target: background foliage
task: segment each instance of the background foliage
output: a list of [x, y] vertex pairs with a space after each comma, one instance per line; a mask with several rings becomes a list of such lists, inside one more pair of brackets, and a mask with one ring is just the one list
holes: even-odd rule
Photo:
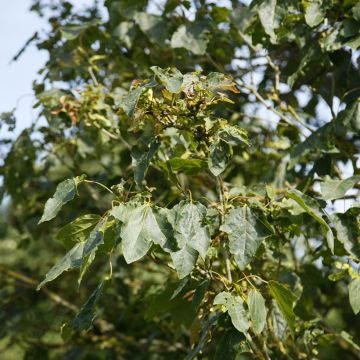
[[[33, 88], [38, 100], [39, 120], [14, 139], [1, 139], [6, 154], [1, 165], [3, 205], [0, 248], [0, 320], [0, 350], [2, 359], [254, 359], [360, 359], [359, 336], [360, 287], [359, 264], [359, 132], [360, 128], [359, 85], [360, 8], [358, 1], [274, 0], [212, 2], [171, 0], [163, 2], [120, 0], [106, 0], [78, 13], [68, 1], [34, 1], [31, 10], [48, 19], [49, 29], [30, 38], [49, 58]], [[16, 120], [12, 112], [2, 113], [0, 125], [13, 130]], [[324, 108], [332, 114], [329, 120], [324, 116]], [[352, 174], [344, 179], [343, 169]]]

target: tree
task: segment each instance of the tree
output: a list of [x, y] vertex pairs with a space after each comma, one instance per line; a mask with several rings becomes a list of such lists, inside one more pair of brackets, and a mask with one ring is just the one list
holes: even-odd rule
[[[360, 358], [359, 337], [360, 286], [359, 265], [360, 226], [359, 190], [360, 91], [359, 84], [360, 7], [357, 1], [270, 0], [223, 2], [170, 0], [160, 3], [149, 1], [109, 0], [78, 12], [69, 1], [35, 1], [31, 10], [49, 19], [50, 29], [46, 34], [36, 34], [29, 40], [50, 57], [33, 86], [40, 118], [46, 120], [46, 126], [34, 124], [15, 139], [2, 140], [8, 151], [1, 168], [3, 191], [10, 200], [3, 211], [1, 250], [1, 337], [0, 348], [5, 358], [138, 359], [317, 359]], [[1, 125], [14, 127], [15, 116], [10, 112], [1, 114]]]

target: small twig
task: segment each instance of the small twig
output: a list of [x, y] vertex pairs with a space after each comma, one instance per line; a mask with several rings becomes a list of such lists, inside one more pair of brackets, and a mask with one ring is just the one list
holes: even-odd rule
[[[0, 267], [0, 271], [15, 279], [20, 281], [24, 283], [25, 284], [30, 285], [34, 290], [37, 288], [38, 282], [33, 279], [23, 274], [13, 270], [6, 269], [5, 267], [1, 266]], [[72, 304], [57, 294], [45, 288], [41, 288], [41, 291], [45, 293], [48, 297], [56, 303], [65, 307], [75, 312], [76, 312], [80, 311], [78, 307]]]

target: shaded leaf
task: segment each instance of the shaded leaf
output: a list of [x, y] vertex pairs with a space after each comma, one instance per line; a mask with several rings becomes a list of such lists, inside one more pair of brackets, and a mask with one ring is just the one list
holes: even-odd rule
[[135, 22], [137, 23], [144, 34], [148, 37], [151, 42], [157, 43], [164, 46], [167, 35], [167, 22], [160, 16], [143, 12], [137, 12], [134, 17]]
[[209, 169], [214, 176], [220, 175], [226, 168], [228, 163], [232, 156], [232, 149], [231, 145], [222, 139], [218, 139], [211, 144], [209, 150], [208, 163]]
[[185, 201], [182, 201], [171, 210], [171, 216], [169, 219], [173, 227], [174, 235], [180, 250], [176, 252], [172, 252], [171, 255], [173, 261], [177, 272], [180, 278], [187, 276], [191, 272], [195, 265], [199, 254], [204, 259], [210, 243], [210, 236], [208, 227], [202, 224], [206, 215], [206, 209], [201, 203], [193, 203]]
[[323, 229], [326, 235], [328, 245], [331, 251], [334, 252], [334, 239], [333, 234], [329, 226], [322, 216], [325, 214], [320, 207], [317, 201], [310, 197], [295, 189], [292, 189], [286, 192], [286, 197], [290, 198], [294, 200], [312, 217], [319, 222]]
[[82, 216], [81, 216], [70, 223], [61, 228], [58, 232], [56, 236], [57, 239], [62, 242], [62, 243], [66, 249], [70, 249], [75, 243], [85, 241], [90, 234], [92, 230], [96, 225], [99, 221], [101, 217], [95, 214], [87, 214]]
[[292, 336], [294, 337], [295, 327], [295, 320], [296, 316], [293, 310], [295, 303], [297, 299], [296, 295], [289, 289], [283, 285], [275, 281], [271, 280], [268, 285], [270, 293], [276, 301], [288, 324], [291, 331]]
[[331, 217], [334, 227], [336, 231], [338, 240], [342, 243], [349, 254], [359, 257], [360, 255], [360, 207], [354, 207], [349, 209], [343, 214], [339, 213], [337, 214], [333, 214]]
[[156, 140], [152, 140], [146, 149], [140, 148], [134, 148], [131, 153], [132, 161], [132, 165], [134, 169], [134, 178], [137, 185], [141, 184], [144, 179], [147, 170], [150, 164], [151, 160], [157, 151], [160, 144]]
[[38, 285], [37, 290], [47, 283], [54, 280], [64, 272], [77, 268], [81, 268], [83, 264], [92, 253], [95, 252], [98, 246], [103, 243], [103, 234], [104, 226], [106, 222], [106, 218], [101, 220], [90, 234], [86, 241], [83, 241], [76, 244], [74, 246], [59, 262], [52, 267], [46, 275], [44, 280]]
[[90, 296], [80, 310], [72, 320], [68, 323], [64, 324], [61, 328], [61, 334], [64, 340], [68, 341], [73, 335], [78, 334], [82, 331], [88, 331], [90, 328], [96, 316], [95, 311], [95, 307], [103, 291], [104, 287], [104, 283], [102, 281], [97, 287]]
[[230, 210], [228, 214], [226, 214], [224, 223], [220, 228], [220, 230], [226, 232], [229, 238], [229, 247], [230, 253], [234, 255], [234, 259], [240, 270], [243, 270], [252, 260], [258, 248], [265, 238], [271, 235], [271, 232], [261, 219], [261, 214], [255, 210], [246, 206], [242, 207], [237, 207]]

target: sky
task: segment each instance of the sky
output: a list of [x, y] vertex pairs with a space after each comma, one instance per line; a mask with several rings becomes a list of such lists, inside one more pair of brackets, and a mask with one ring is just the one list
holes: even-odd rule
[[46, 24], [34, 14], [28, 11], [31, 5], [31, 0], [17, 0], [15, 1], [4, 1], [2, 5], [2, 10], [0, 14], [0, 112], [9, 111], [16, 107], [16, 113], [18, 120], [17, 133], [21, 129], [29, 125], [34, 118], [32, 107], [34, 100], [32, 93], [31, 85], [39, 69], [46, 61], [46, 54], [31, 46], [28, 49], [17, 62], [10, 62], [14, 55], [21, 49], [24, 44], [32, 35], [37, 30]]
[[[29, 11], [32, 1], [30, 0], [18, 0], [8, 1], [4, 0], [2, 6], [0, 14], [0, 112], [9, 111], [16, 107], [17, 127], [15, 133], [17, 134], [26, 127], [30, 125], [35, 118], [36, 113], [32, 108], [35, 102], [35, 98], [32, 94], [32, 81], [37, 77], [37, 72], [45, 63], [47, 59], [46, 52], [40, 51], [33, 45], [29, 46], [25, 53], [15, 62], [10, 61], [18, 52], [29, 38], [37, 31], [46, 30], [47, 26], [46, 20], [42, 19], [35, 14]], [[87, 3], [91, 3], [93, 0], [75, 0], [76, 6], [81, 7]], [[1, 135], [5, 135], [2, 131]]]

